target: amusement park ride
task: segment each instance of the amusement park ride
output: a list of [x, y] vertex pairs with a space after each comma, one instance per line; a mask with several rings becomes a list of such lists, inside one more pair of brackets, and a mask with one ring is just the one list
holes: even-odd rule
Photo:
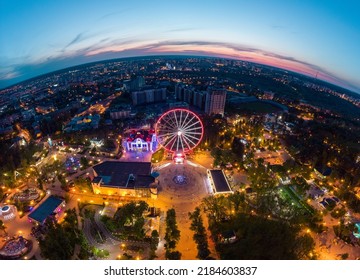
[[172, 153], [174, 162], [178, 164], [183, 164], [187, 153], [191, 153], [194, 148], [201, 142], [204, 132], [204, 128], [201, 119], [193, 112], [189, 110], [181, 108], [173, 109], [166, 112], [159, 118], [155, 126], [155, 132], [157, 136], [158, 143], [168, 152]]

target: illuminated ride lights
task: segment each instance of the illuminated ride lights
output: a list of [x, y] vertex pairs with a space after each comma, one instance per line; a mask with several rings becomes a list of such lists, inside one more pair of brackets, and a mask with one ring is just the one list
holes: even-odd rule
[[159, 144], [166, 150], [173, 153], [175, 163], [183, 163], [185, 157], [185, 153], [191, 152], [202, 140], [204, 129], [200, 118], [193, 112], [189, 110], [180, 108], [182, 109], [173, 109], [166, 112], [160, 117], [155, 126], [155, 131]]

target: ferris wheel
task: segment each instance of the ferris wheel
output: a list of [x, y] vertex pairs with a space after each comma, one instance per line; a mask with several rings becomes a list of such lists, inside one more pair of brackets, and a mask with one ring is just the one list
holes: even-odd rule
[[182, 152], [183, 153], [188, 152], [195, 148], [201, 141], [203, 134], [204, 130], [203, 125], [200, 119], [196, 114], [189, 110], [185, 109], [173, 109], [166, 112], [161, 116], [157, 122], [155, 127], [155, 131], [159, 144], [169, 151], [176, 153]]

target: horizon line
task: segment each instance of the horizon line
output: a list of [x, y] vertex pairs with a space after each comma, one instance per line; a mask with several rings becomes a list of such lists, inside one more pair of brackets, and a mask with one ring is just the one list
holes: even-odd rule
[[327, 80], [316, 77], [319, 72], [318, 70], [314, 76], [308, 73], [285, 68], [282, 67], [264, 63], [242, 59], [230, 56], [218, 54], [187, 54], [178, 52], [180, 53], [166, 54], [167, 53], [159, 54], [140, 54], [132, 56], [125, 56], [113, 58], [101, 59], [69, 66], [62, 68], [60, 65], [60, 68], [52, 71], [37, 75], [9, 85], [1, 88], [0, 87], [0, 91], [3, 91], [15, 86], [46, 76], [51, 75], [58, 72], [62, 72], [70, 69], [98, 63], [109, 62], [118, 60], [133, 59], [142, 59], [148, 57], [179, 57], [183, 58], [187, 57], [208, 58], [216, 59], [217, 58], [228, 60], [239, 61], [259, 65], [263, 67], [270, 67], [296, 74], [304, 76], [330, 85], [335, 86], [353, 93], [360, 95], [360, 89], [353, 85], [349, 85], [350, 88], [344, 86]]

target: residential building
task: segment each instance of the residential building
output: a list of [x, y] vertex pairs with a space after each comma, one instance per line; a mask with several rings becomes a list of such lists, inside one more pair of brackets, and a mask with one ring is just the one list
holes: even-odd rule
[[226, 99], [226, 90], [221, 88], [209, 87], [207, 91], [205, 102], [205, 113], [210, 115], [213, 114], [219, 114], [223, 116], [224, 115], [224, 111]]
[[166, 88], [160, 88], [154, 89], [147, 89], [139, 91], [136, 91], [132, 92], [132, 97], [133, 105], [139, 105], [157, 102], [161, 102], [166, 100]]

